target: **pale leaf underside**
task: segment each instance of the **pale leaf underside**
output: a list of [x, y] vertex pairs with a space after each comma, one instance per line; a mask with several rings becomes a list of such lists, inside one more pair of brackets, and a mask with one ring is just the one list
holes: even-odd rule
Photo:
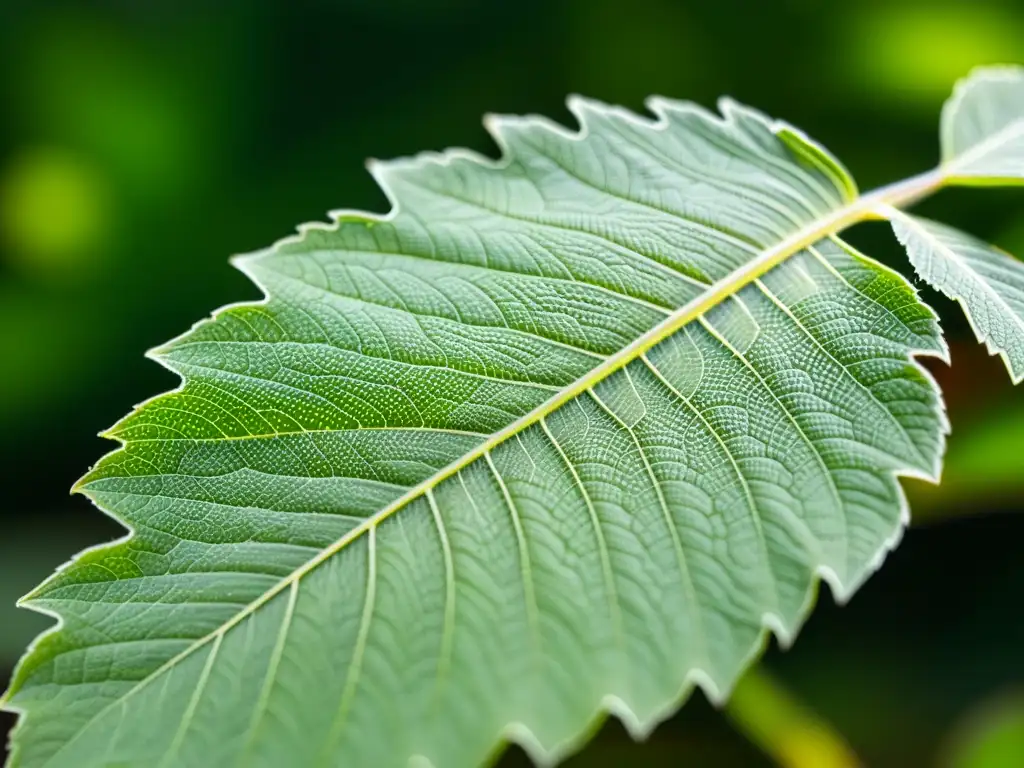
[[944, 165], [956, 167], [952, 177], [957, 183], [982, 185], [1024, 182], [1024, 67], [992, 67], [978, 70], [958, 84], [943, 110], [941, 128], [942, 154]]
[[891, 221], [897, 237], [906, 248], [911, 262], [922, 279], [945, 294], [961, 303], [978, 339], [984, 342], [990, 351], [1002, 356], [1014, 382], [1018, 384], [1024, 377], [1024, 264], [978, 239], [945, 225], [896, 212]]
[[[1014, 257], [950, 226], [910, 216], [891, 208], [885, 212], [920, 278], [961, 304], [979, 341], [983, 341], [991, 352], [1001, 354], [1015, 384], [1024, 379], [1024, 265]], [[1018, 184], [1024, 181], [1024, 69], [1017, 67], [999, 67], [980, 70], [958, 85], [943, 111], [941, 132], [945, 174], [951, 184]]]
[[695, 681], [719, 700], [761, 646], [766, 626], [788, 641], [806, 616], [819, 575], [844, 599], [878, 564], [907, 521], [897, 475], [937, 476], [946, 425], [936, 388], [911, 355], [945, 353], [934, 318], [902, 278], [850, 250], [829, 232], [856, 219], [855, 187], [837, 162], [800, 134], [727, 101], [721, 119], [677, 101], [653, 100], [656, 123], [587, 101], [574, 100], [583, 131], [572, 135], [538, 119], [494, 118], [489, 123], [505, 154], [498, 165], [464, 153], [425, 156], [373, 169], [396, 206], [385, 220], [347, 211], [240, 263], [268, 296], [263, 303], [229, 307], [153, 354], [183, 377], [183, 387], [143, 405], [108, 433], [126, 444], [102, 460], [80, 484], [85, 493], [135, 532], [123, 542], [87, 552], [31, 595], [27, 605], [61, 616], [62, 628], [42, 638], [19, 667], [9, 703], [24, 712], [15, 742], [17, 766], [281, 765], [471, 766], [491, 755], [502, 738], [521, 742], [541, 761], [573, 748], [601, 711], [611, 710], [640, 735], [672, 711]]

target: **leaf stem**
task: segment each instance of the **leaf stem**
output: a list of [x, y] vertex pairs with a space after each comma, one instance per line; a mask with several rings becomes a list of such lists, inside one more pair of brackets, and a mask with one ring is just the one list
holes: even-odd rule
[[947, 184], [950, 178], [947, 169], [941, 166], [929, 171], [875, 189], [859, 198], [853, 205], [861, 204], [866, 206], [863, 218], [888, 218], [885, 212], [886, 206], [899, 209], [908, 207], [936, 192]]

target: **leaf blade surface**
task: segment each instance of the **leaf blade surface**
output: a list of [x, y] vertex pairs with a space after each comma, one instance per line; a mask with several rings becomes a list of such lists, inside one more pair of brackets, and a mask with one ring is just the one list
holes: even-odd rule
[[64, 627], [43, 639], [19, 668], [10, 702], [26, 711], [16, 743], [15, 764], [329, 764], [404, 765], [416, 755], [436, 765], [475, 765], [504, 737], [522, 742], [539, 761], [565, 754], [604, 708], [641, 734], [671, 711], [694, 681], [721, 698], [762, 643], [766, 625], [789, 641], [806, 615], [819, 574], [845, 598], [899, 537], [907, 512], [895, 475], [937, 476], [945, 426], [937, 391], [910, 355], [944, 353], [934, 319], [902, 279], [826, 235], [859, 212], [853, 181], [810, 139], [727, 101], [720, 119], [689, 105], [656, 100], [657, 123], [578, 99], [579, 136], [534, 119], [492, 119], [505, 159], [496, 165], [459, 152], [376, 166], [375, 173], [396, 206], [385, 220], [349, 212], [241, 263], [268, 296], [262, 304], [231, 306], [153, 354], [183, 377], [183, 387], [142, 406], [108, 433], [125, 442], [80, 484], [98, 505], [134, 528], [131, 539], [86, 554], [32, 594], [29, 605], [61, 615]]
[[984, 185], [1018, 183], [1024, 178], [1024, 68], [1018, 66], [981, 67], [957, 84], [952, 97], [944, 104], [940, 132], [943, 162], [952, 183], [970, 185]]
[[899, 213], [891, 222], [897, 237], [906, 248], [911, 262], [922, 279], [961, 304], [978, 340], [984, 343], [992, 354], [1000, 354], [1015, 384], [1024, 378], [1024, 265], [1012, 256], [955, 228], [932, 221]]

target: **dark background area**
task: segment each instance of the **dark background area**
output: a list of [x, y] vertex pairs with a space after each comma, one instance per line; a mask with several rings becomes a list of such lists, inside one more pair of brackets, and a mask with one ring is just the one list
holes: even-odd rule
[[[708, 106], [725, 93], [803, 128], [843, 158], [864, 190], [926, 169], [936, 163], [939, 108], [956, 80], [977, 64], [1024, 61], [1024, 4], [1008, 0], [863, 0], [859, 2], [611, 0], [112, 0], [0, 0], [0, 477], [0, 677], [5, 681], [22, 650], [50, 620], [15, 608], [14, 601], [80, 548], [122, 535], [120, 528], [67, 489], [112, 444], [94, 436], [138, 402], [177, 384], [175, 377], [141, 355], [226, 302], [258, 298], [258, 291], [226, 263], [228, 255], [260, 248], [334, 208], [387, 209], [362, 162], [455, 145], [495, 152], [479, 120], [484, 112], [542, 113], [572, 125], [563, 97], [572, 91], [640, 110], [648, 93], [695, 100]], [[970, 762], [964, 744], [1015, 709], [1024, 729], [1024, 391], [1014, 392], [1000, 363], [975, 344], [956, 306], [924, 293], [939, 309], [954, 351], [954, 367], [928, 363], [946, 391], [954, 430], [942, 489], [908, 484], [916, 522], [879, 574], [843, 609], [823, 589], [816, 612], [791, 652], [770, 648], [764, 664], [790, 693], [831, 723], [869, 766], [1022, 766], [1024, 750], [1005, 762]], [[644, 745], [634, 746], [612, 720], [572, 765], [766, 765], [768, 760], [698, 695]], [[921, 209], [1024, 255], [1024, 190], [945, 191]], [[907, 273], [907, 263], [882, 225], [864, 225], [849, 236], [867, 252]], [[525, 756], [513, 749], [502, 764], [525, 765]], [[4, 713], [0, 734], [14, 722]]]

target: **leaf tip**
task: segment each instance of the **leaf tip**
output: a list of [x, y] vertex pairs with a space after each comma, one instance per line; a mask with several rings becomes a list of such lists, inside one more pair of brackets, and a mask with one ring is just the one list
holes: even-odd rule
[[672, 105], [671, 100], [659, 95], [652, 95], [645, 98], [643, 103], [646, 109], [663, 121], [667, 121], [667, 111]]
[[[164, 364], [168, 355], [171, 351], [171, 342], [166, 343], [147, 349], [143, 354], [145, 358], [152, 360], [159, 363]], [[107, 432], [100, 433], [101, 436], [107, 437], [110, 430], [105, 431]]]
[[236, 254], [229, 257], [228, 261], [230, 265], [242, 272], [245, 273], [247, 265], [253, 260], [256, 255], [255, 253], [246, 253], [244, 254]]
[[731, 96], [723, 95], [718, 98], [716, 102], [716, 107], [722, 116], [729, 119], [736, 115], [753, 115], [767, 123], [771, 124], [771, 120], [761, 112], [739, 102]]
[[788, 627], [782, 617], [773, 612], [767, 612], [761, 615], [761, 625], [775, 636], [779, 645], [782, 650], [787, 650], [792, 646], [798, 630], [794, 627]]
[[[8, 688], [0, 694], [0, 712], [11, 712], [16, 714], [21, 713], [19, 709], [14, 707], [11, 702], [12, 696], [16, 693], [14, 680], [12, 680]], [[7, 743], [8, 751], [11, 756], [5, 764], [5, 768], [14, 768], [16, 764], [13, 758], [13, 743], [9, 738]]]
[[578, 113], [587, 111], [588, 109], [593, 110], [596, 105], [596, 102], [578, 93], [571, 93], [566, 96], [565, 102], [566, 106], [574, 115], [578, 115]]
[[631, 706], [620, 696], [612, 694], [607, 694], [602, 697], [600, 705], [603, 710], [617, 718], [623, 725], [634, 741], [642, 741], [649, 736], [655, 725], [654, 723], [646, 723], [640, 719]]
[[507, 135], [509, 131], [514, 129], [524, 122], [522, 117], [493, 112], [487, 112], [482, 119], [483, 127], [492, 138], [498, 146], [503, 156], [509, 155], [511, 151], [511, 143]]
[[[90, 488], [94, 482], [102, 478], [101, 469], [106, 458], [116, 453], [119, 449], [115, 449], [102, 458], [97, 463], [90, 467], [88, 471], [74, 482], [69, 490], [69, 495], [81, 495], [96, 503]], [[127, 443], [126, 439], [121, 436], [116, 425], [98, 435], [102, 437], [118, 441], [122, 447]]]
[[[246, 277], [264, 293], [263, 301], [267, 300], [267, 291], [260, 277], [256, 272], [255, 265], [269, 253], [274, 252], [279, 245], [298, 239], [302, 235], [294, 235], [282, 239], [269, 248], [245, 253], [232, 255], [229, 259], [229, 263]], [[169, 351], [175, 340], [173, 339], [150, 350], [155, 354], [159, 356]], [[218, 311], [224, 311], [237, 305], [227, 304]], [[164, 359], [157, 357], [151, 358], [164, 365]], [[217, 311], [212, 315], [216, 317]]]
[[614, 117], [634, 124], [643, 122], [643, 118], [623, 108], [609, 105], [595, 99], [577, 94], [571, 94], [566, 99], [566, 106], [579, 124], [579, 133], [577, 137], [586, 135], [591, 132], [593, 123], [610, 117]]
[[[87, 488], [91, 481], [91, 471], [74, 482], [69, 490], [69, 495], [88, 495]], [[107, 437], [105, 433], [100, 433], [100, 436]]]
[[[16, 600], [15, 605], [19, 608], [32, 610], [41, 612], [36, 602], [45, 594], [45, 589], [50, 580], [49, 578], [36, 586], [30, 591]], [[62, 569], [58, 568], [53, 575], [59, 574]]]
[[404, 158], [385, 161], [375, 157], [369, 157], [364, 160], [364, 167], [387, 198], [392, 210], [396, 208], [397, 203], [392, 182], [392, 178], [396, 171], [409, 167], [417, 162], [422, 162], [428, 158], [427, 153], [421, 153], [414, 158]]
[[498, 129], [502, 120], [502, 116], [500, 113], [492, 112], [485, 112], [481, 119], [482, 124], [487, 132], [493, 137], [497, 138]]

